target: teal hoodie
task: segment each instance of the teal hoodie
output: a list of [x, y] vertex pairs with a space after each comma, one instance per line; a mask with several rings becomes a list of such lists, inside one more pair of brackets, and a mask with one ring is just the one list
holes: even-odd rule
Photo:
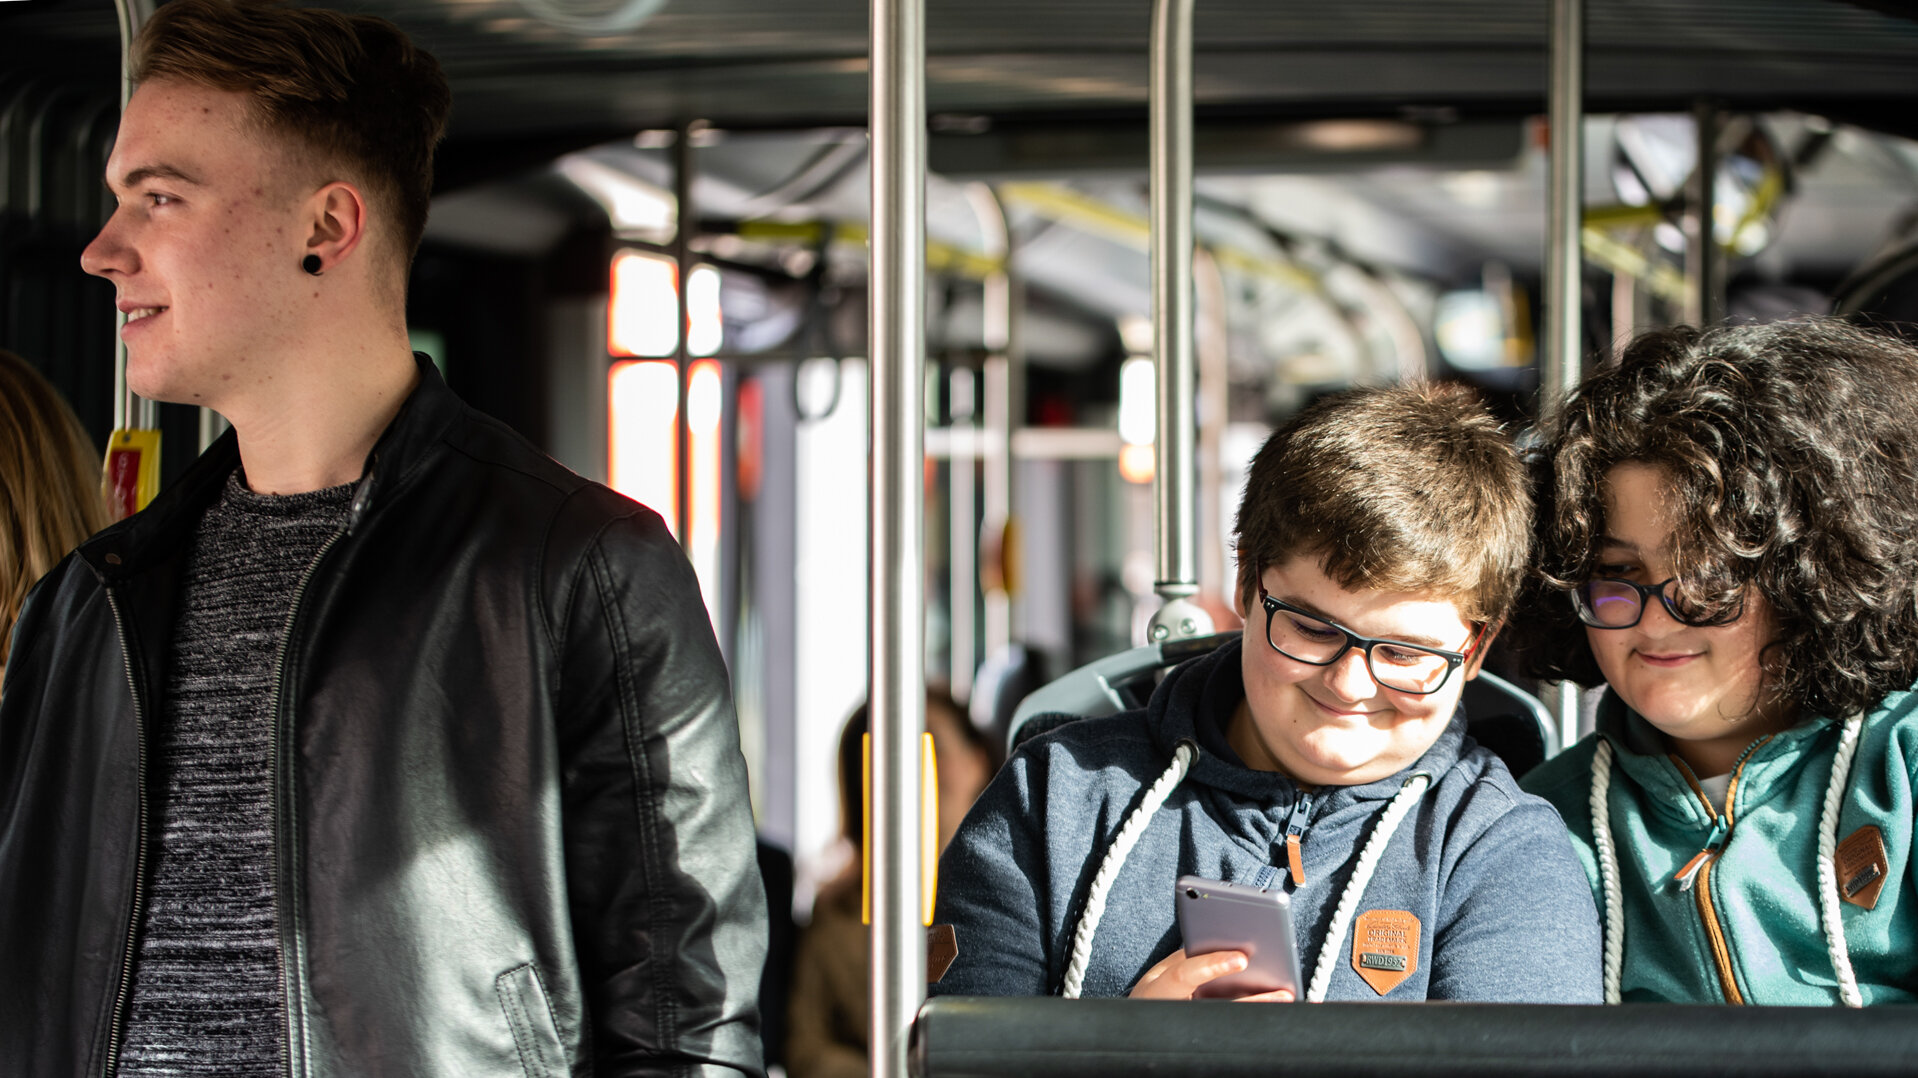
[[[1593, 760], [1601, 738], [1613, 747], [1608, 808], [1625, 911], [1621, 999], [1632, 1001], [1814, 1005], [1839, 1003], [1838, 983], [1819, 908], [1818, 832], [1842, 725], [1827, 717], [1810, 718], [1772, 737], [1754, 739], [1736, 769], [1721, 836], [1713, 842], [1718, 816], [1652, 726], [1608, 690], [1600, 706], [1596, 733], [1526, 775], [1521, 786], [1553, 803], [1565, 819], [1603, 915], [1605, 901], [1594, 844], [1591, 805]], [[1867, 714], [1840, 805], [1836, 887], [1852, 896], [1839, 904], [1843, 934], [1864, 1004], [1912, 1002], [1918, 992], [1918, 894], [1914, 894], [1911, 857], [1918, 764], [1918, 694], [1896, 691]], [[1687, 891], [1673, 880], [1695, 856], [1715, 845]], [[1878, 858], [1871, 827], [1882, 837], [1883, 856]]]

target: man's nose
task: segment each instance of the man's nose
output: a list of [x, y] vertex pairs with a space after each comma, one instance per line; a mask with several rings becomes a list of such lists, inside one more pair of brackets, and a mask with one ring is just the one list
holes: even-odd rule
[[117, 209], [81, 254], [81, 266], [85, 273], [105, 277], [115, 273], [130, 273], [137, 267], [137, 259], [132, 249], [125, 241], [121, 212]]
[[1323, 675], [1324, 684], [1343, 701], [1355, 702], [1369, 698], [1377, 693], [1378, 687], [1370, 672], [1364, 651], [1357, 647], [1352, 647], [1327, 667]]

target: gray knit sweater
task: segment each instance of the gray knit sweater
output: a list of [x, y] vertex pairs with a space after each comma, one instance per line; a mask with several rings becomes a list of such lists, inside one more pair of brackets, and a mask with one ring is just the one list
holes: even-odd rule
[[154, 800], [148, 897], [140, 927], [130, 1010], [120, 1069], [121, 1076], [274, 1075], [283, 1069], [284, 1027], [275, 909], [271, 795], [274, 671], [293, 596], [308, 567], [348, 517], [352, 485], [285, 497], [253, 494], [237, 470], [197, 530], [182, 585], [164, 697], [149, 732]]

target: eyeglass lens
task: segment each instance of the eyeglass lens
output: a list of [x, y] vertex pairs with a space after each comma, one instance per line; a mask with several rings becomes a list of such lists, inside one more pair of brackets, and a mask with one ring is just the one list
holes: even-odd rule
[[1672, 578], [1655, 585], [1639, 585], [1629, 581], [1614, 579], [1589, 580], [1574, 593], [1581, 620], [1597, 628], [1624, 628], [1633, 626], [1642, 618], [1645, 601], [1656, 594], [1674, 620], [1687, 625], [1716, 624], [1720, 619], [1712, 618], [1692, 604], [1674, 598], [1670, 589], [1677, 578]]
[[[1446, 680], [1452, 665], [1444, 656], [1402, 645], [1378, 641], [1367, 650], [1366, 655], [1371, 676], [1381, 685], [1395, 690], [1422, 694], [1436, 691]], [[1345, 631], [1324, 621], [1283, 609], [1273, 609], [1268, 622], [1268, 641], [1274, 648], [1289, 657], [1316, 665], [1327, 665], [1346, 649], [1349, 638]]]

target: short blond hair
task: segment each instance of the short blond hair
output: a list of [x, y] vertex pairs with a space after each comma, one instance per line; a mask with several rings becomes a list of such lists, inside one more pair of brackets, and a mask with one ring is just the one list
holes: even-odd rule
[[102, 487], [100, 458], [71, 409], [44, 378], [19, 356], [0, 349], [0, 666], [6, 665], [14, 623], [29, 589], [73, 548], [111, 521]]

